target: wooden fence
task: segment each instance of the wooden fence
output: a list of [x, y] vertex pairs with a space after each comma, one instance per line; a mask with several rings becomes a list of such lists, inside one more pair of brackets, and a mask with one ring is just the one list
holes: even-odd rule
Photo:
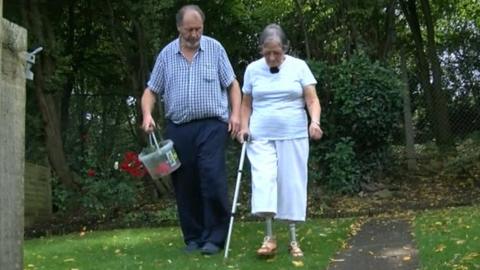
[[41, 222], [48, 220], [52, 214], [52, 193], [50, 172], [49, 168], [26, 162], [25, 164], [24, 189], [24, 219], [25, 227], [30, 227]]

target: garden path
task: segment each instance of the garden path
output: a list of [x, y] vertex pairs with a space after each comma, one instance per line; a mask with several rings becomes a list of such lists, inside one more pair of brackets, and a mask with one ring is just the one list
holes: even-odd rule
[[404, 219], [386, 219], [372, 218], [363, 224], [357, 233], [349, 240], [347, 248], [336, 255], [327, 269], [328, 270], [394, 270], [414, 270], [419, 268], [419, 264], [417, 255], [418, 253], [413, 238], [409, 221]]

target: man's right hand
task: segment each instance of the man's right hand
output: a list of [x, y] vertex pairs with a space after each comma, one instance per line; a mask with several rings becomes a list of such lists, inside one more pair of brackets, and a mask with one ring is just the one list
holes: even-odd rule
[[153, 132], [156, 125], [151, 114], [147, 114], [143, 116], [143, 118], [142, 129], [148, 134], [152, 133]]
[[156, 100], [156, 94], [148, 87], [147, 87], [144, 92], [142, 96], [141, 103], [143, 117], [142, 128], [147, 134], [149, 134], [153, 132], [156, 125], [151, 114], [152, 110], [153, 112], [153, 107]]

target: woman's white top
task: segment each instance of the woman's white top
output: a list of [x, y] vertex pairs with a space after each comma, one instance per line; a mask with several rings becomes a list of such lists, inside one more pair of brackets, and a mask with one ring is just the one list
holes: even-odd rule
[[247, 66], [244, 77], [244, 83], [242, 89], [243, 93], [252, 97], [252, 112], [249, 124], [250, 134], [253, 140], [259, 139], [264, 140], [284, 140], [302, 138], [308, 137], [308, 122], [305, 105], [304, 94], [304, 86], [318, 83], [317, 82], [305, 61], [285, 54], [285, 59], [279, 68], [279, 73], [271, 73], [264, 57], [251, 63]]

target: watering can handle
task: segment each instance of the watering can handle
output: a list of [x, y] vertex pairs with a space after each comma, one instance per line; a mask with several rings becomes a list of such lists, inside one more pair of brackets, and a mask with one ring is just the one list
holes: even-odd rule
[[157, 149], [160, 149], [159, 145], [155, 136], [154, 132], [153, 132], [149, 134], [150, 145], [155, 145]]

